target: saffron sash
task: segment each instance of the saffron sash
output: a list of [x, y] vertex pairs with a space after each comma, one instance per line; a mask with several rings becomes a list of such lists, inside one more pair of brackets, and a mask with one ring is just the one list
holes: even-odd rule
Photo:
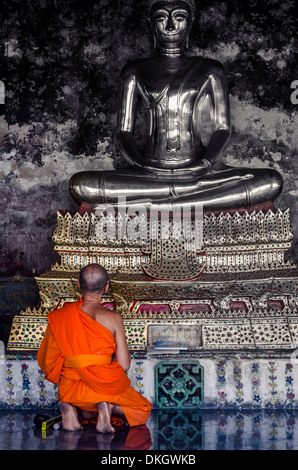
[[111, 356], [106, 355], [92, 354], [82, 354], [78, 355], [68, 356], [64, 358], [64, 366], [67, 367], [74, 368], [78, 368], [87, 367], [93, 365], [110, 365], [112, 361], [112, 360]]

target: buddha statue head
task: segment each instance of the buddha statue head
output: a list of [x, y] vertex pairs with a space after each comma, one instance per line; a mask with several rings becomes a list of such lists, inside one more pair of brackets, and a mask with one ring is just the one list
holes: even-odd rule
[[158, 47], [162, 49], [173, 50], [181, 50], [188, 46], [188, 39], [195, 15], [195, 4], [193, 0], [149, 0], [147, 4], [147, 13], [154, 37], [154, 48]]

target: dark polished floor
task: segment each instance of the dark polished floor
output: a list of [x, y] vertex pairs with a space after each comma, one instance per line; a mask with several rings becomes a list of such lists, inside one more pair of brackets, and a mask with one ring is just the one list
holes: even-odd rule
[[120, 450], [143, 450], [176, 451], [205, 450], [298, 450], [298, 411], [284, 410], [256, 410], [252, 411], [220, 410], [199, 410], [180, 411], [176, 409], [169, 410], [153, 410], [146, 426], [131, 428], [123, 426], [118, 429], [115, 434], [104, 435], [97, 433], [94, 424], [87, 424], [82, 431], [71, 432], [50, 428], [46, 432], [34, 427], [34, 418], [39, 412], [52, 417], [58, 414], [57, 410], [11, 410], [0, 410], [0, 450], [103, 450], [107, 451]]

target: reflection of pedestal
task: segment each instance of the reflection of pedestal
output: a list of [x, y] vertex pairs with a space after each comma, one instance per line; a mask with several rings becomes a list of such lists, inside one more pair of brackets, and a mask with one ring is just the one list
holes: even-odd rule
[[197, 227], [202, 221], [188, 219], [188, 227], [179, 239], [175, 230], [173, 219], [167, 224], [168, 236], [165, 243], [160, 243], [161, 220], [154, 223], [153, 232], [158, 235], [153, 237], [149, 219], [143, 215], [83, 214], [59, 213], [53, 236], [55, 250], [60, 254], [61, 262], [36, 279], [41, 297], [41, 306], [36, 309], [28, 309], [14, 317], [7, 350], [12, 352], [37, 351], [46, 327], [48, 312], [76, 299], [78, 294], [76, 285], [79, 270], [83, 266], [93, 262], [100, 262], [110, 273], [110, 293], [103, 298], [103, 303], [110, 308], [115, 308], [122, 313], [126, 327], [128, 343], [131, 350], [139, 351], [159, 339], [167, 339], [188, 341], [192, 350], [273, 350], [291, 349], [298, 340], [297, 283], [297, 268], [284, 260], [285, 253], [291, 245], [292, 237], [288, 211], [273, 210], [263, 212], [259, 210], [216, 214], [203, 214], [203, 245], [194, 244], [194, 234], [200, 233]]

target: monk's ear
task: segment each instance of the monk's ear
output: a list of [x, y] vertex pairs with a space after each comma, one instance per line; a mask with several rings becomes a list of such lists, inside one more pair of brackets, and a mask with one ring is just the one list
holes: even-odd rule
[[79, 289], [81, 289], [79, 280], [78, 279], [77, 284]]
[[108, 291], [109, 287], [109, 282], [108, 282], [105, 287], [104, 290], [105, 295]]

